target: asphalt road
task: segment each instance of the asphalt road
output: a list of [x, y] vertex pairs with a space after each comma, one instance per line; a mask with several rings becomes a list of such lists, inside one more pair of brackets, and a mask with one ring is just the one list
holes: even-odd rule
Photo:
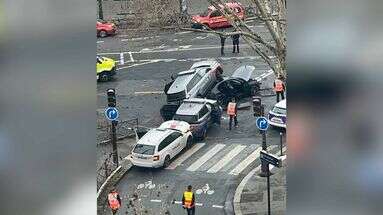
[[[203, 141], [195, 143], [193, 148], [183, 152], [174, 160], [169, 169], [154, 169], [134, 168], [130, 170], [118, 184], [118, 189], [122, 195], [124, 204], [118, 214], [134, 214], [134, 210], [139, 211], [143, 214], [186, 214], [180, 204], [183, 192], [187, 185], [191, 184], [194, 188], [197, 203], [196, 214], [200, 215], [227, 214], [232, 214], [232, 202], [235, 189], [245, 175], [260, 163], [258, 157], [262, 139], [255, 125], [252, 109], [239, 110], [238, 117], [239, 127], [228, 131], [228, 117], [224, 114], [221, 126], [214, 126], [208, 130], [207, 138]], [[162, 32], [155, 35], [146, 35], [140, 38], [127, 38], [122, 35], [98, 40], [97, 46], [98, 54], [104, 56], [111, 57], [118, 61], [122, 52], [124, 57], [124, 63], [119, 66], [116, 77], [113, 81], [98, 84], [97, 90], [98, 102], [98, 111], [102, 112], [106, 105], [106, 89], [111, 87], [116, 89], [117, 95], [117, 106], [120, 111], [120, 120], [138, 117], [141, 125], [152, 127], [157, 127], [162, 121], [159, 111], [166, 99], [162, 91], [165, 85], [169, 81], [171, 75], [187, 69], [195, 62], [206, 59], [215, 58], [223, 65], [224, 75], [231, 75], [234, 70], [242, 65], [254, 65], [256, 69], [254, 77], [266, 76], [262, 81], [262, 88], [270, 88], [274, 77], [265, 64], [241, 39], [240, 54], [231, 54], [231, 38], [227, 39], [226, 56], [220, 56], [219, 38], [201, 33], [179, 32]], [[278, 154], [279, 130], [270, 129], [267, 133], [267, 143], [273, 153]], [[276, 103], [275, 97], [263, 97], [262, 101], [266, 106], [266, 112]], [[265, 31], [264, 27], [253, 25], [261, 31]], [[135, 199], [129, 204], [130, 199]]]

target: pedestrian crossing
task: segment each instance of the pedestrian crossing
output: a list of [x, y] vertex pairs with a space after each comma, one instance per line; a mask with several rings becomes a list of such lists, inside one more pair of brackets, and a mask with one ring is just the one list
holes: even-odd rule
[[[224, 172], [231, 175], [239, 175], [248, 167], [259, 159], [260, 152], [262, 148], [260, 144], [251, 144], [247, 145], [241, 144], [219, 144], [209, 145], [205, 143], [196, 143], [194, 146], [178, 156], [166, 169], [170, 170], [174, 170], [178, 168], [186, 168], [186, 171], [191, 172], [205, 172], [211, 174]], [[268, 151], [275, 154], [277, 157], [279, 152], [277, 144], [268, 146]]]

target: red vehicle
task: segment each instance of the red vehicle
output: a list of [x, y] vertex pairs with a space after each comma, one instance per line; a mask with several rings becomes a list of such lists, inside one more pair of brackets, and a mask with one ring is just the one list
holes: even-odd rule
[[[203, 14], [199, 15], [192, 16], [192, 23], [193, 21], [192, 27], [195, 28], [203, 28], [203, 25], [205, 25], [212, 29], [217, 28], [229, 27], [231, 26], [229, 22], [223, 14], [213, 6], [209, 6], [208, 8]], [[239, 18], [243, 20], [245, 18], [245, 14], [243, 6], [239, 3], [232, 2], [230, 3], [225, 3], [225, 6], [229, 8], [236, 13], [236, 14]], [[221, 7], [223, 8], [223, 4]]]
[[97, 32], [97, 36], [100, 37], [105, 37], [109, 35], [115, 35], [117, 31], [115, 24], [102, 21], [97, 21], [96, 26]]

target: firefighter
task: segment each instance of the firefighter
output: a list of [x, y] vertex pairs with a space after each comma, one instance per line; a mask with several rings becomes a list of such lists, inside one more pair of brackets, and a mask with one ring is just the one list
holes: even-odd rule
[[276, 98], [278, 103], [280, 99], [279, 98], [281, 95], [281, 99], [284, 100], [285, 98], [284, 94], [285, 88], [286, 88], [281, 75], [280, 74], [276, 80], [275, 80], [273, 84], [274, 88], [275, 93], [276, 91]]
[[237, 114], [237, 105], [235, 101], [235, 98], [232, 98], [231, 102], [228, 103], [227, 110], [227, 114], [228, 114], [230, 118], [229, 125], [229, 130], [233, 129], [232, 128], [232, 122], [234, 118], [234, 123], [235, 127], [238, 127]]
[[112, 211], [112, 213], [113, 215], [116, 214], [121, 205], [121, 200], [120, 196], [115, 188], [113, 188], [111, 192], [108, 195], [108, 204]]
[[184, 192], [182, 200], [182, 204], [184, 209], [186, 209], [187, 213], [187, 215], [195, 215], [195, 197], [193, 192], [192, 191], [192, 186], [190, 185], [187, 187], [187, 191]]

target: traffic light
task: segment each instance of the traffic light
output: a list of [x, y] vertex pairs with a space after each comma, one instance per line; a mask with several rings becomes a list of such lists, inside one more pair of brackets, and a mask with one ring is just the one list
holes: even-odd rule
[[107, 90], [107, 97], [108, 103], [108, 107], [116, 107], [116, 100], [115, 89], [110, 88], [110, 89]]

